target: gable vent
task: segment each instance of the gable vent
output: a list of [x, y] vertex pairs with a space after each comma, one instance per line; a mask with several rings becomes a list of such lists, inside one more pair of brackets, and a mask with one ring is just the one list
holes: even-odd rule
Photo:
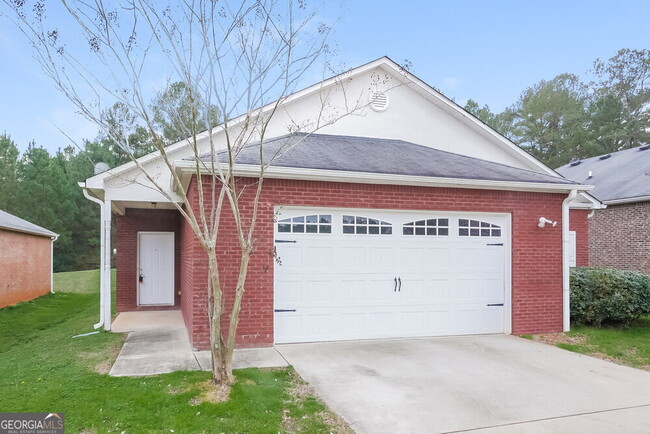
[[650, 149], [650, 145], [644, 145], [646, 146], [642, 146], [638, 149], [641, 151], [644, 151]]
[[369, 99], [369, 104], [372, 109], [377, 112], [383, 112], [388, 108], [389, 102], [388, 96], [384, 92], [378, 91], [371, 91]]
[[611, 154], [607, 154], [607, 155], [600, 156], [599, 159], [599, 160], [603, 160], [607, 159], [611, 157]]

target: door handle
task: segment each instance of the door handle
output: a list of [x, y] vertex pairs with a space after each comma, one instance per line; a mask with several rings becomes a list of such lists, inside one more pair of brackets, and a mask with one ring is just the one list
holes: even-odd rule
[[401, 278], [402, 277], [398, 278], [399, 286], [398, 292], [401, 292], [401, 287], [402, 285]]
[[394, 288], [394, 292], [397, 292], [397, 278], [394, 278], [395, 285]]

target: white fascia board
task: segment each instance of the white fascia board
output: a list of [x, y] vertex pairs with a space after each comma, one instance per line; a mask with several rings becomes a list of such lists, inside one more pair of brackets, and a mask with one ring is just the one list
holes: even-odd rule
[[603, 204], [608, 205], [615, 205], [631, 203], [639, 202], [643, 202], [650, 201], [650, 196], [636, 196], [638, 197], [634, 197], [619, 199], [609, 200], [603, 201]]
[[[333, 182], [415, 186], [494, 190], [546, 192], [564, 192], [573, 190], [586, 191], [593, 189], [592, 185], [540, 183], [485, 180], [450, 178], [355, 172], [320, 169], [313, 169], [282, 167], [270, 167], [265, 170], [264, 178], [268, 178]], [[233, 172], [234, 176], [243, 177], [258, 177], [260, 173], [259, 165], [242, 165], [234, 165]], [[196, 174], [196, 163], [187, 161], [176, 161], [173, 168], [180, 174]], [[211, 173], [204, 167], [200, 173], [205, 174]], [[222, 164], [223, 169], [227, 171], [227, 165]]]

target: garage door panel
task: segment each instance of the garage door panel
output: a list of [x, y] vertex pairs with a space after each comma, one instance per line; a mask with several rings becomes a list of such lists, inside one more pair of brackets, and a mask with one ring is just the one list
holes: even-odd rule
[[[506, 288], [507, 217], [502, 216], [380, 211], [355, 212], [328, 210], [326, 214], [331, 215], [331, 232], [314, 234], [276, 234], [277, 238], [293, 242], [275, 244], [282, 264], [275, 267], [275, 308], [295, 312], [276, 312], [275, 337], [277, 343], [337, 340], [489, 333], [505, 332]], [[391, 230], [382, 235], [367, 228], [361, 233], [350, 227], [351, 223], [380, 221], [392, 224]], [[470, 228], [461, 236], [460, 218], [468, 225], [498, 224], [497, 233], [492, 226], [484, 237]], [[435, 219], [446, 222], [444, 235], [416, 228], [423, 221], [436, 223]], [[343, 233], [341, 216], [362, 214], [371, 219], [347, 219], [348, 229]], [[415, 222], [412, 235], [404, 235], [401, 225]], [[317, 214], [325, 211], [303, 210], [303, 214]]]

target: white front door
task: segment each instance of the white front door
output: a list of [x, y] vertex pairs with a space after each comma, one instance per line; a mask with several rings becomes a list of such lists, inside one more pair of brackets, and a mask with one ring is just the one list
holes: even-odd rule
[[138, 273], [137, 277], [138, 285], [138, 305], [174, 305], [174, 232], [138, 232]]
[[275, 343], [357, 339], [497, 333], [509, 332], [509, 286], [507, 261], [509, 249], [509, 215], [498, 214], [434, 212], [313, 209], [279, 209], [275, 231], [275, 245], [279, 262], [275, 268]]

